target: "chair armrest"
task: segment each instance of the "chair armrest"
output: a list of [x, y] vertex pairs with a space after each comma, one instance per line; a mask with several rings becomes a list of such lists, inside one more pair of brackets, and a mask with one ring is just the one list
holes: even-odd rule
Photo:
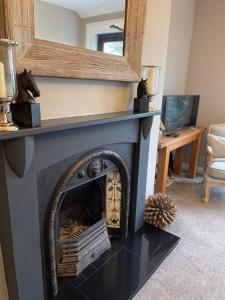
[[211, 164], [211, 163], [213, 159], [213, 151], [212, 147], [207, 145], [207, 165]]
[[213, 158], [213, 149], [209, 146], [207, 144], [207, 156], [206, 161], [205, 172], [204, 172], [206, 176], [208, 172], [208, 170], [212, 162]]

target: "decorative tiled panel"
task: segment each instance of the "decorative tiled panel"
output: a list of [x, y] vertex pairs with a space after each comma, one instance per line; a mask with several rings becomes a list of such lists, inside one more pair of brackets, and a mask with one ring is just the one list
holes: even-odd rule
[[107, 227], [114, 228], [120, 228], [120, 222], [121, 202], [122, 187], [120, 174], [118, 171], [114, 171], [106, 176], [106, 215]]

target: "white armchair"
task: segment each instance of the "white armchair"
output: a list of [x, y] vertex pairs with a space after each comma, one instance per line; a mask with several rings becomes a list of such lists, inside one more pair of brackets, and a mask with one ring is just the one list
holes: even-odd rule
[[225, 188], [225, 124], [217, 124], [209, 126], [207, 138], [208, 139], [207, 146], [207, 165], [205, 170], [204, 177], [205, 195], [203, 201], [205, 203], [209, 202], [210, 190], [213, 187]]

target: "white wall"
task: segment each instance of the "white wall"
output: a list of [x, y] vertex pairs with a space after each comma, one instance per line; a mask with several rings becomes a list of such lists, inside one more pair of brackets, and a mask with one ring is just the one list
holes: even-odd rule
[[99, 33], [110, 33], [117, 32], [119, 31], [114, 28], [110, 28], [111, 25], [114, 24], [122, 28], [124, 28], [125, 15], [125, 11], [120, 12], [95, 16], [87, 18], [82, 19], [83, 23], [83, 40], [85, 41], [82, 46], [88, 49], [97, 50], [97, 38]]
[[83, 29], [82, 26], [83, 26], [82, 21], [79, 15], [74, 11], [45, 2], [38, 0], [34, 0], [35, 10], [35, 37], [40, 39], [72, 45], [81, 46], [82, 37], [81, 33]]
[[197, 0], [196, 13], [193, 35], [193, 39], [187, 85], [187, 92], [201, 95], [198, 119], [198, 124], [202, 126], [207, 126], [213, 123], [225, 122], [225, 0]]
[[[145, 65], [157, 65], [161, 66], [160, 87], [158, 95], [153, 98], [154, 108], [161, 109], [163, 91], [164, 87], [165, 72], [168, 42], [170, 21], [171, 4], [171, 0], [152, 0], [148, 1], [148, 5], [145, 28], [143, 49], [142, 64]], [[157, 151], [159, 131], [159, 125], [160, 119], [158, 116], [153, 123], [153, 126], [151, 132], [151, 141], [149, 153], [148, 169], [147, 182], [146, 197], [153, 193]]]
[[[86, 23], [86, 42], [85, 46], [87, 49], [96, 50], [97, 52], [98, 44], [98, 36], [99, 34], [108, 33], [118, 33], [118, 29], [112, 28], [109, 27], [113, 24], [114, 24], [117, 26], [121, 27], [119, 28], [124, 28], [124, 18], [119, 18], [121, 19], [112, 19], [101, 21]], [[122, 52], [121, 55], [123, 55]]]
[[196, 0], [172, 0], [171, 19], [169, 38], [167, 59], [166, 68], [166, 76], [165, 81], [164, 94], [171, 95], [181, 94], [185, 94], [186, 90], [186, 85], [188, 70], [189, 61], [191, 48], [193, 27], [194, 21], [195, 8], [195, 4]]
[[[128, 106], [131, 107], [133, 93], [135, 89], [130, 84], [99, 81], [68, 79], [44, 78], [37, 78], [37, 82], [42, 94], [40, 100], [43, 119], [89, 114], [127, 110]], [[171, 0], [147, 0], [147, 12], [145, 28], [143, 55], [143, 64], [153, 64], [160, 65], [162, 69], [160, 84], [160, 93], [155, 97], [154, 102], [157, 108], [161, 108], [161, 103], [163, 90], [168, 39], [170, 18]], [[151, 141], [149, 162], [148, 166], [147, 189], [147, 195], [153, 192], [154, 179], [158, 138], [159, 117], [153, 124], [153, 128], [151, 132]], [[0, 300], [8, 300], [5, 294], [5, 288], [0, 289]], [[4, 282], [4, 278], [0, 278], [0, 282]]]
[[42, 119], [46, 119], [75, 116], [110, 112], [123, 111], [127, 110], [130, 89], [129, 88], [130, 84], [105, 81], [83, 80], [56, 78], [49, 78], [39, 77], [37, 79], [37, 83], [41, 91], [41, 95], [40, 99]]

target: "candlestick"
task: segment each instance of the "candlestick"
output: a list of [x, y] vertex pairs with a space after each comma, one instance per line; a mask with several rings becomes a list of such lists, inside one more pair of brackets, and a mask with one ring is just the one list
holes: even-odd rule
[[11, 122], [10, 117], [10, 104], [14, 99], [16, 95], [16, 76], [14, 64], [14, 49], [17, 44], [15, 41], [0, 38], [0, 131], [14, 131], [19, 129]]
[[159, 87], [159, 83], [160, 71], [161, 68], [158, 66], [145, 66], [144, 69], [145, 67], [148, 71], [147, 86], [148, 91], [148, 95], [151, 97], [157, 95]]
[[138, 85], [137, 92], [137, 98], [135, 98], [134, 103], [134, 111], [140, 111], [138, 112], [149, 111], [155, 111], [155, 109], [152, 105], [152, 97], [156, 95], [158, 93], [159, 85], [160, 67], [158, 66], [143, 66], [142, 69], [142, 78]]
[[153, 95], [154, 95], [155, 79], [155, 70], [154, 68], [150, 68], [148, 71], [147, 84], [148, 94], [152, 96]]
[[3, 63], [0, 62], [0, 98], [5, 98], [7, 97], [6, 92], [5, 76], [5, 72]]

